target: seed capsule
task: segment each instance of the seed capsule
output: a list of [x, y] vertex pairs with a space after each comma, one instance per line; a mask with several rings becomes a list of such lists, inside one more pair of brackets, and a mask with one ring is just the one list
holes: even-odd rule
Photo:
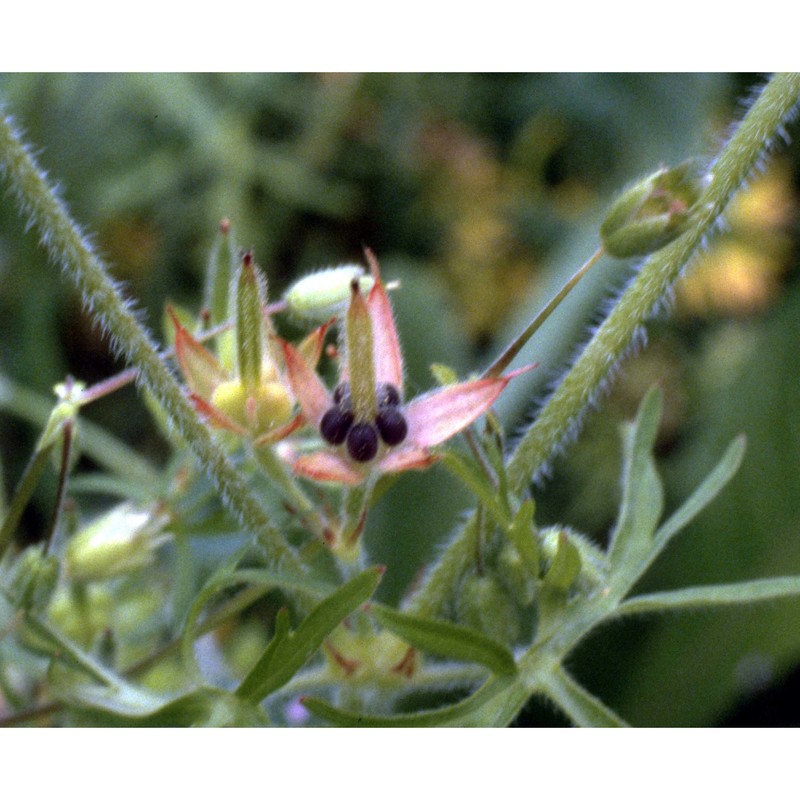
[[357, 423], [351, 427], [346, 437], [348, 454], [356, 461], [361, 462], [369, 461], [374, 458], [377, 453], [378, 447], [378, 435], [374, 426], [369, 423]]
[[408, 425], [402, 413], [396, 407], [383, 407], [378, 413], [376, 417], [376, 424], [382, 440], [389, 446], [394, 446], [399, 444], [406, 439], [408, 431]]
[[348, 410], [344, 410], [339, 407], [335, 406], [327, 411], [323, 416], [320, 423], [320, 431], [324, 439], [331, 444], [336, 445], [342, 444], [345, 440], [353, 424], [354, 416], [352, 412]]

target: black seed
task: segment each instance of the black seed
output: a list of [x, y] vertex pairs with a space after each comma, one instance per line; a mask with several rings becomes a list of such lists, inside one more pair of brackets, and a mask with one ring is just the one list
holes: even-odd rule
[[349, 382], [342, 382], [336, 386], [333, 392], [333, 400], [336, 405], [341, 405], [346, 402], [349, 407], [351, 397], [350, 386]]
[[331, 444], [337, 445], [344, 442], [353, 424], [354, 417], [351, 411], [343, 410], [337, 407], [331, 407], [323, 416], [320, 423], [320, 431], [324, 439]]
[[392, 383], [382, 383], [377, 386], [376, 392], [378, 408], [392, 407], [400, 405], [400, 397], [398, 389]]
[[387, 445], [394, 446], [399, 444], [406, 438], [408, 431], [407, 423], [403, 415], [398, 409], [391, 407], [383, 408], [377, 415], [375, 421], [381, 437]]
[[347, 436], [347, 449], [349, 454], [355, 461], [362, 462], [368, 461], [375, 457], [378, 449], [378, 435], [373, 425], [369, 423], [358, 423], [352, 426]]

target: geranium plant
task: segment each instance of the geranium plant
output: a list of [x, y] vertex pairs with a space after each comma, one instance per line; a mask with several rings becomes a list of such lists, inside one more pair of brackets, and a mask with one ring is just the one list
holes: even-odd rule
[[[712, 163], [663, 167], [622, 193], [600, 226], [600, 248], [533, 320], [481, 374], [461, 376], [437, 365], [438, 388], [415, 397], [407, 388], [401, 341], [414, 333], [397, 329], [391, 295], [404, 291], [368, 248], [362, 261], [305, 275], [277, 301], [269, 299], [268, 275], [251, 251], [239, 248], [230, 223], [221, 224], [206, 281], [205, 306], [195, 311], [169, 306], [163, 348], [132, 313], [121, 290], [44, 175], [9, 117], [0, 122], [0, 173], [23, 217], [129, 364], [128, 372], [93, 387], [71, 376], [57, 387], [57, 402], [4, 514], [0, 536], [0, 689], [6, 697], [6, 723], [56, 718], [68, 724], [205, 725], [319, 724], [377, 726], [510, 725], [533, 696], [546, 697], [576, 725], [619, 726], [626, 721], [572, 677], [565, 661], [597, 626], [626, 616], [670, 609], [748, 603], [800, 594], [800, 578], [792, 576], [640, 594], [635, 586], [667, 545], [723, 490], [746, 454], [742, 436], [717, 453], [717, 464], [677, 509], [664, 517], [664, 492], [653, 452], [662, 412], [661, 390], [647, 391], [633, 420], [622, 426], [622, 501], [606, 548], [564, 525], [539, 525], [530, 486], [581, 420], [653, 313], [716, 231], [732, 198], [764, 160], [800, 100], [800, 75], [772, 77]], [[580, 278], [603, 258], [642, 257], [635, 275], [529, 426], [510, 444], [492, 407], [505, 390], [536, 364], [516, 363], [521, 349]], [[362, 544], [375, 505], [393, 483], [430, 469], [448, 469], [474, 498], [454, 536], [396, 606], [375, 598], [385, 569]], [[75, 512], [70, 496], [80, 447], [97, 447], [81, 409], [134, 378], [172, 446], [172, 459], [159, 469], [132, 451], [100, 453], [122, 499], [90, 520]], [[234, 624], [246, 609], [269, 597], [274, 604], [269, 633], [241, 672], [211, 673], [194, 645], [202, 636]], [[235, 541], [196, 583], [167, 567], [157, 573], [171, 599], [168, 623], [138, 587], [184, 553], [221, 518], [233, 529]], [[19, 547], [13, 538], [26, 505], [52, 462], [58, 475], [55, 514], [39, 543]]]

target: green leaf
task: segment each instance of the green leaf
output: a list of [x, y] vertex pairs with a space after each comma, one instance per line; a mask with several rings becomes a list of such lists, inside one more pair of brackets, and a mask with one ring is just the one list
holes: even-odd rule
[[634, 597], [622, 603], [616, 611], [616, 615], [625, 615], [667, 610], [689, 609], [727, 605], [748, 604], [761, 601], [800, 596], [800, 576], [788, 576], [733, 583], [691, 587], [672, 591], [658, 592]]
[[623, 425], [623, 495], [619, 519], [612, 535], [609, 556], [613, 574], [627, 576], [641, 561], [652, 547], [652, 537], [663, 509], [663, 489], [651, 452], [655, 442], [662, 409], [661, 391], [654, 387], [644, 396], [635, 423]]
[[692, 521], [720, 492], [735, 475], [743, 459], [746, 446], [746, 439], [744, 435], [740, 435], [731, 443], [720, 461], [691, 495], [657, 530], [655, 536], [655, 553], [660, 552], [670, 539]]
[[442, 726], [459, 727], [504, 727], [512, 721], [528, 698], [530, 692], [513, 678], [508, 676], [500, 678], [489, 678], [478, 691], [459, 703], [430, 711], [389, 716], [372, 716], [341, 710], [317, 698], [306, 697], [301, 700], [308, 710], [320, 718], [340, 727], [438, 727]]
[[471, 628], [441, 620], [427, 619], [376, 604], [372, 606], [372, 611], [377, 620], [386, 628], [416, 648], [446, 658], [482, 664], [498, 675], [512, 675], [516, 673], [516, 666], [512, 653], [496, 641]]
[[266, 716], [261, 709], [243, 701], [230, 693], [213, 687], [202, 687], [177, 697], [166, 697], [124, 682], [108, 687], [77, 681], [73, 672], [63, 669], [50, 670], [50, 682], [55, 694], [83, 720], [84, 724], [113, 727], [255, 727], [269, 724]]
[[627, 727], [627, 723], [571, 677], [566, 671], [559, 667], [543, 676], [542, 687], [546, 696], [562, 709], [565, 714], [577, 725], [584, 727]]
[[236, 696], [256, 704], [289, 681], [314, 653], [339, 623], [369, 599], [380, 581], [383, 569], [378, 566], [364, 571], [338, 589], [313, 609], [294, 632], [289, 631], [288, 615], [285, 611], [279, 612], [276, 621], [276, 632], [263, 654], [236, 690]]
[[44, 446], [36, 449], [27, 465], [15, 489], [8, 507], [7, 512], [0, 528], [0, 555], [10, 542], [24, 510], [43, 474], [55, 445], [55, 441], [51, 441]]
[[[258, 586], [262, 588], [262, 594], [276, 587], [297, 591], [322, 594], [334, 591], [333, 587], [313, 579], [303, 580], [291, 575], [264, 568], [237, 569], [238, 564], [250, 548], [249, 544], [238, 550], [210, 576], [193, 601], [187, 615], [181, 639], [181, 650], [184, 664], [187, 668], [197, 670], [194, 655], [193, 644], [198, 632], [197, 621], [202, 610], [214, 595], [233, 586], [241, 585]], [[251, 602], [255, 602], [256, 596], [253, 596]]]

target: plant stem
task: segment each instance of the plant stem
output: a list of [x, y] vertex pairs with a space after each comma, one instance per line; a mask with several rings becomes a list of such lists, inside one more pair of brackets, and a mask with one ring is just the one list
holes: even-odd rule
[[[521, 494], [571, 433], [576, 431], [582, 416], [632, 346], [647, 320], [665, 299], [674, 283], [705, 247], [732, 198], [763, 161], [783, 132], [783, 126], [795, 115], [800, 97], [800, 73], [775, 74], [768, 83], [708, 170], [706, 187], [696, 205], [690, 227], [681, 237], [646, 260], [636, 276], [520, 441], [508, 462], [508, 477], [511, 490]], [[448, 597], [450, 590], [470, 559], [469, 532], [474, 522], [473, 516], [452, 541], [411, 601], [411, 609], [420, 614], [434, 614]]]
[[683, 236], [647, 259], [629, 286], [519, 443], [510, 460], [508, 472], [512, 490], [521, 491], [577, 426], [579, 420], [615, 368], [630, 350], [645, 323], [667, 296], [672, 286], [703, 248], [733, 196], [758, 166], [782, 131], [782, 125], [795, 110], [800, 96], [800, 73], [778, 74], [770, 81], [708, 171], [706, 188], [697, 202], [691, 226]]
[[274, 526], [244, 480], [200, 420], [170, 372], [163, 363], [149, 335], [139, 323], [101, 261], [70, 217], [67, 209], [50, 186], [26, 146], [16, 134], [8, 119], [0, 120], [0, 172], [10, 183], [22, 213], [37, 230], [53, 261], [60, 265], [81, 292], [84, 301], [111, 336], [114, 347], [139, 369], [139, 380], [148, 387], [207, 472], [223, 500], [246, 528], [261, 539], [273, 565], [300, 573], [302, 569], [300, 562]]

